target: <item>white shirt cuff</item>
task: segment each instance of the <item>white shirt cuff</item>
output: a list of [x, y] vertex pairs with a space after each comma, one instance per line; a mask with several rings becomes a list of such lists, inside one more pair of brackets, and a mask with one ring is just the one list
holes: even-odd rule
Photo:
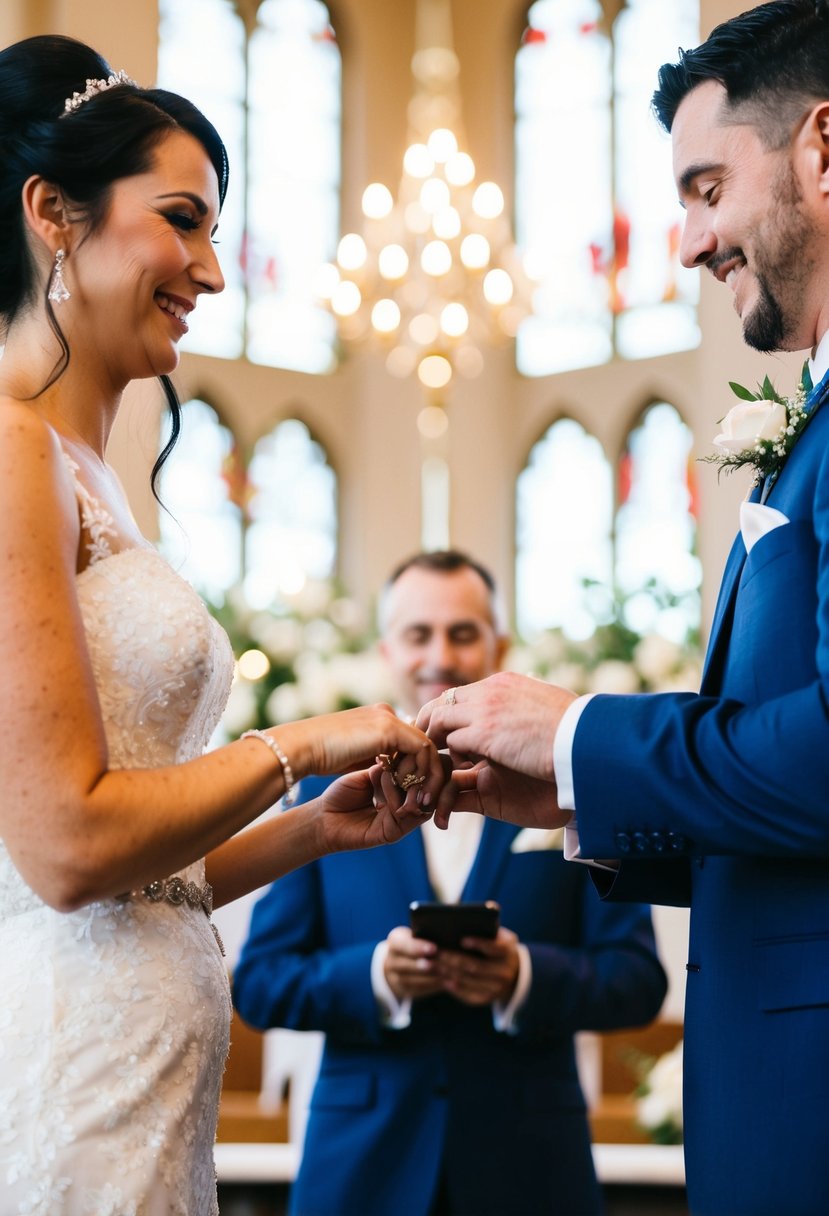
[[[576, 729], [582, 713], [594, 694], [587, 694], [573, 701], [561, 719], [555, 736], [553, 761], [559, 808], [576, 812], [573, 774], [572, 755]], [[605, 863], [581, 856], [577, 817], [575, 813], [570, 823], [565, 825], [563, 854], [566, 860], [613, 872], [619, 869], [618, 863]]]
[[494, 1028], [498, 1031], [511, 1034], [516, 1034], [518, 1030], [516, 1019], [529, 994], [532, 981], [532, 965], [529, 949], [523, 943], [519, 943], [517, 947], [519, 958], [519, 971], [514, 991], [507, 1006], [495, 1001], [492, 1006], [492, 1012]]
[[379, 1008], [381, 1025], [388, 1029], [402, 1030], [408, 1028], [411, 1022], [411, 1013], [412, 1003], [410, 999], [398, 1000], [388, 984], [384, 970], [388, 949], [388, 943], [385, 939], [378, 943], [372, 955], [371, 970], [371, 986]]
[[553, 748], [553, 769], [557, 790], [557, 800], [560, 808], [572, 811], [576, 810], [573, 774], [572, 755], [575, 733], [581, 714], [594, 694], [586, 694], [573, 701], [563, 715], [556, 731]]

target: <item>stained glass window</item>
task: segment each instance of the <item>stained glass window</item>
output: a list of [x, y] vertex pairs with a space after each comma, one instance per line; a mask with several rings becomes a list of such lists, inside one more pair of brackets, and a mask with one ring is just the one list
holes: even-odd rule
[[327, 580], [335, 573], [337, 546], [337, 481], [324, 451], [301, 421], [288, 418], [256, 443], [249, 462], [215, 410], [203, 401], [192, 400], [184, 405], [180, 440], [165, 464], [161, 479], [161, 497], [166, 509], [160, 513], [160, 551], [202, 593], [218, 604], [231, 588], [242, 585], [247, 605], [260, 609], [301, 590], [307, 580]]
[[584, 580], [592, 580], [607, 588], [612, 582], [612, 559], [611, 538], [613, 498], [611, 470], [600, 443], [573, 420], [563, 419], [555, 423], [533, 447], [527, 465], [517, 480], [516, 623], [520, 636], [529, 639], [545, 628], [562, 627], [573, 638], [590, 636], [596, 624], [591, 602], [593, 594]]
[[696, 527], [696, 500], [691, 453], [693, 435], [673, 406], [663, 402], [650, 406], [629, 437], [619, 468], [615, 548], [615, 582], [626, 603], [627, 624], [638, 632], [658, 631], [675, 641], [683, 642], [689, 630], [698, 629], [700, 620], [699, 588], [701, 581], [701, 565], [695, 553]]
[[245, 27], [231, 0], [160, 0], [158, 86], [181, 94], [195, 103], [215, 126], [226, 146], [230, 166], [229, 185], [217, 232], [217, 252], [225, 280], [225, 291], [210, 299], [202, 295], [188, 322], [190, 333], [182, 340], [181, 350], [235, 359], [244, 352], [245, 288], [242, 270], [242, 253], [245, 225], [245, 189], [243, 168], [245, 161]]
[[314, 440], [305, 424], [297, 419], [287, 419], [257, 442], [248, 470], [249, 496], [245, 556], [245, 597], [252, 606], [265, 606], [279, 597], [300, 591], [308, 579], [326, 580], [335, 574], [337, 531], [337, 481], [323, 448]]
[[597, 0], [538, 0], [529, 10], [529, 25], [516, 58], [515, 89], [516, 236], [538, 285], [533, 302], [534, 314], [523, 323], [517, 337], [517, 364], [524, 374], [539, 375], [605, 362], [612, 354], [611, 321], [608, 305], [608, 283], [602, 260], [612, 237], [611, 168], [610, 144], [611, 44], [598, 25], [603, 12]]
[[699, 274], [682, 267], [678, 259], [682, 220], [672, 173], [670, 140], [649, 110], [659, 64], [677, 58], [677, 49], [698, 43], [698, 0], [629, 0], [614, 25], [615, 71], [616, 269], [617, 352], [625, 358], [653, 356], [695, 346], [699, 340], [695, 307], [698, 295]]
[[326, 5], [319, 0], [262, 0], [249, 33], [233, 0], [160, 0], [159, 84], [190, 97], [214, 123], [227, 144], [230, 163], [230, 185], [219, 227], [219, 256], [228, 287], [220, 297], [200, 304], [181, 349], [232, 358], [244, 353], [254, 362], [313, 373], [330, 370], [334, 361], [335, 322], [329, 311], [317, 303], [313, 294], [317, 267], [334, 255], [339, 227], [341, 60]]
[[539, 281], [533, 300], [534, 314], [523, 323], [517, 337], [518, 370], [533, 377], [603, 363], [616, 353], [630, 359], [690, 348], [699, 341], [695, 310], [698, 277], [680, 268], [678, 257], [681, 214], [672, 180], [669, 139], [659, 128], [649, 106], [659, 64], [676, 56], [677, 48], [698, 42], [698, 0], [629, 0], [611, 26], [615, 6], [595, 0], [537, 0], [528, 10], [528, 23], [515, 62], [516, 231], [531, 274]]
[[195, 399], [183, 405], [181, 437], [162, 470], [159, 494], [166, 509], [159, 512], [160, 549], [176, 568], [210, 599], [219, 600], [241, 578], [243, 517], [235, 492], [233, 471], [238, 465], [238, 455], [232, 432], [222, 424], [215, 410], [203, 401]]

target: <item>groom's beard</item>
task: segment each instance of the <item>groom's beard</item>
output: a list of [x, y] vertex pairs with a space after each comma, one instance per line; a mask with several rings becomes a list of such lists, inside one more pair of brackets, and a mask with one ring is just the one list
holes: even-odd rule
[[814, 249], [819, 238], [815, 225], [803, 208], [800, 188], [791, 165], [787, 164], [781, 171], [772, 191], [774, 202], [770, 218], [762, 233], [758, 234], [752, 268], [759, 290], [759, 300], [743, 320], [743, 336], [747, 344], [758, 350], [766, 352], [788, 349], [800, 323], [804, 293], [815, 263]]

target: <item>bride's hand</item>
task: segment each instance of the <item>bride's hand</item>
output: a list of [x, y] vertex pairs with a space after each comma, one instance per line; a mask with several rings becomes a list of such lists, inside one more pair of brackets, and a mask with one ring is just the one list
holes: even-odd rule
[[297, 776], [312, 774], [327, 775], [369, 768], [380, 755], [398, 756], [394, 763], [399, 774], [422, 779], [411, 781], [406, 798], [408, 810], [434, 806], [445, 781], [444, 772], [436, 747], [424, 733], [398, 717], [390, 706], [381, 704], [353, 709], [287, 724], [279, 728], [280, 740]]
[[403, 796], [389, 772], [380, 765], [374, 765], [371, 769], [344, 775], [325, 790], [318, 800], [321, 813], [324, 847], [326, 852], [367, 848], [396, 842], [414, 828], [427, 822], [429, 815]]

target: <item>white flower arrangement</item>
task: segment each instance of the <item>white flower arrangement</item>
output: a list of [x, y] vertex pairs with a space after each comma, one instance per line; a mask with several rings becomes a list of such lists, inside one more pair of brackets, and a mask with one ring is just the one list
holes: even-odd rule
[[223, 604], [210, 606], [214, 614], [227, 631], [237, 660], [234, 681], [222, 723], [222, 734], [233, 739], [242, 732], [359, 705], [390, 700], [391, 691], [385, 667], [373, 644], [364, 613], [356, 602], [341, 594], [328, 582], [315, 581], [307, 584], [301, 593], [267, 609], [251, 609], [238, 587], [229, 594]]
[[683, 1138], [682, 1089], [683, 1044], [681, 1040], [673, 1049], [656, 1060], [651, 1060], [638, 1066], [642, 1078], [635, 1092], [637, 1122], [653, 1141], [660, 1144], [680, 1144]]
[[[538, 676], [579, 694], [588, 693], [629, 694], [643, 692], [698, 691], [701, 677], [702, 652], [696, 635], [689, 631], [683, 643], [675, 642], [655, 632], [641, 634], [625, 625], [626, 598], [617, 593], [609, 612], [610, 619], [598, 625], [592, 636], [584, 641], [571, 640], [559, 629], [547, 630], [527, 642], [512, 648], [507, 658], [506, 668]], [[644, 589], [658, 604], [669, 604], [673, 598], [653, 586]]]
[[[376, 646], [375, 636], [361, 607], [328, 582], [308, 583], [301, 594], [265, 609], [252, 609], [238, 588], [229, 593], [223, 604], [211, 606], [214, 614], [227, 631], [236, 657], [235, 678], [221, 728], [221, 739], [238, 737], [242, 732], [360, 705], [393, 700], [390, 676]], [[507, 658], [506, 668], [532, 674], [575, 691], [624, 693], [698, 690], [702, 657], [692, 637], [681, 646], [657, 634], [640, 635], [623, 624], [624, 601], [617, 596], [610, 621], [599, 625], [591, 639], [574, 643], [559, 630], [546, 630], [528, 643], [515, 645]]]

